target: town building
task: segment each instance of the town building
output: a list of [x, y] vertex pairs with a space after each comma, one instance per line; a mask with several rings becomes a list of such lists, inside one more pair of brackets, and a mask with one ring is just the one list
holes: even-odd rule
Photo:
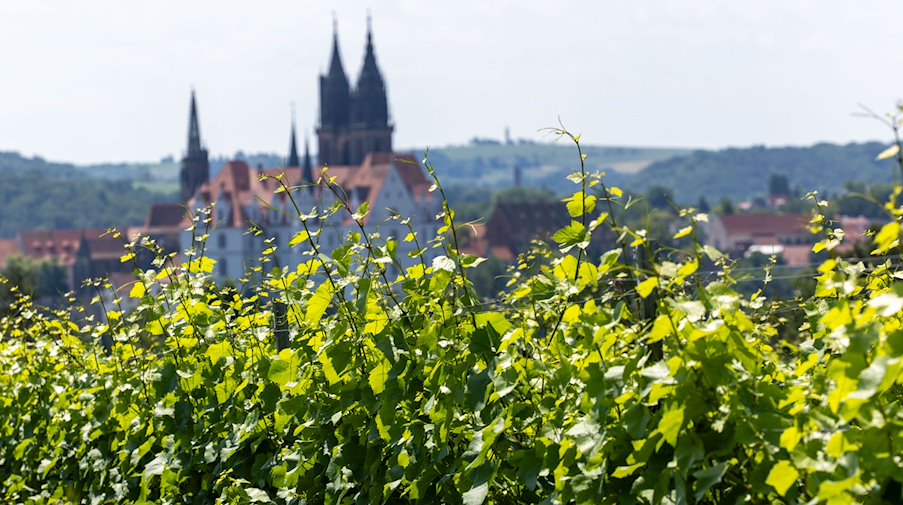
[[781, 255], [788, 266], [803, 266], [809, 264], [812, 246], [816, 239], [807, 229], [810, 216], [798, 214], [780, 215], [776, 214], [740, 214], [736, 215], [712, 215], [704, 229], [707, 244], [736, 257], [742, 257], [757, 252], [769, 255]]
[[[366, 202], [370, 209], [364, 221], [368, 232], [378, 231], [383, 240], [395, 238], [399, 243], [397, 256], [403, 268], [421, 260], [408, 256], [414, 251], [415, 243], [404, 241], [409, 229], [397, 220], [389, 220], [394, 214], [409, 219], [423, 247], [435, 235], [437, 214], [441, 211], [441, 204], [429, 190], [431, 184], [415, 158], [392, 152], [393, 126], [390, 122], [385, 84], [376, 59], [369, 19], [363, 66], [355, 87], [351, 88], [342, 64], [337, 33], [334, 34], [328, 74], [320, 76], [320, 121], [317, 128], [319, 164], [314, 166], [306, 139], [303, 160], [298, 154], [295, 125], [292, 121], [287, 163], [284, 167], [253, 168], [243, 161], [231, 161], [210, 181], [207, 149], [202, 147], [196, 99], [193, 92], [190, 105], [188, 149], [182, 161], [181, 192], [189, 210], [211, 209], [210, 222], [191, 231], [193, 218], [171, 205], [154, 206], [146, 224], [160, 237], [169, 237], [178, 229], [181, 250], [201, 253], [217, 261], [217, 276], [236, 279], [242, 277], [250, 266], [257, 265], [264, 250], [275, 244], [276, 252], [273, 256], [279, 266], [291, 268], [308, 259], [303, 253], [310, 245], [289, 246], [290, 240], [304, 228], [298, 215], [318, 208], [321, 213], [341, 200], [355, 210]], [[318, 246], [320, 252], [329, 254], [345, 242], [350, 232], [358, 232], [357, 225], [346, 212], [340, 212], [323, 224]], [[335, 191], [316, 184], [326, 169]], [[292, 189], [288, 192], [277, 192], [281, 184], [274, 179], [279, 176]], [[425, 254], [427, 262], [436, 254], [435, 249], [427, 248]], [[195, 239], [207, 234], [207, 241], [201, 247]], [[258, 228], [262, 234], [248, 233], [250, 227]]]
[[[65, 284], [69, 289], [77, 292], [81, 290], [84, 281], [93, 278], [102, 278], [115, 275], [121, 277], [130, 275], [136, 266], [133, 262], [120, 262], [124, 252], [123, 240], [102, 229], [57, 229], [21, 231], [15, 238], [0, 240], [0, 267], [4, 266], [9, 257], [16, 256], [26, 257], [34, 260], [50, 262], [61, 266], [65, 273]], [[139, 266], [150, 266], [150, 259], [147, 253], [140, 253], [136, 259], [140, 262]]]

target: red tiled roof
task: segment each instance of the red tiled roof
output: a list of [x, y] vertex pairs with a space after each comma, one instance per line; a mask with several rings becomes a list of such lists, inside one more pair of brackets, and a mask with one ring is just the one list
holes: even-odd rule
[[728, 235], [765, 235], [788, 234], [807, 234], [806, 227], [810, 217], [805, 215], [744, 214], [742, 215], [724, 215], [719, 217]]
[[19, 239], [24, 255], [39, 260], [54, 260], [63, 265], [69, 265], [73, 263], [81, 245], [81, 238], [96, 239], [105, 234], [107, 230], [93, 229], [84, 230], [76, 229], [65, 229], [61, 230], [33, 231], [20, 232]]
[[94, 238], [85, 237], [84, 239], [88, 254], [92, 260], [105, 259], [116, 259], [122, 256], [125, 252], [124, 244], [122, 238], [115, 238], [111, 235], [107, 235]]
[[[290, 187], [305, 186], [318, 180], [323, 172], [323, 168], [314, 168], [313, 173], [314, 181], [301, 181], [302, 170], [296, 167], [271, 169], [258, 172], [240, 160], [228, 163], [213, 181], [205, 183], [198, 192], [205, 202], [214, 202], [224, 199], [230, 203], [231, 213], [226, 224], [230, 226], [245, 226], [250, 223], [244, 213], [245, 206], [258, 205], [264, 217], [272, 212], [267, 206], [279, 207], [276, 203], [287, 197], [284, 193], [275, 193], [281, 184], [271, 178], [284, 174], [283, 182]], [[426, 190], [430, 185], [423, 171], [412, 156], [389, 153], [369, 153], [360, 166], [329, 166], [327, 173], [349, 198], [368, 201], [371, 209], [376, 208], [381, 189], [391, 171], [395, 170], [416, 200], [432, 197]], [[184, 227], [190, 224], [187, 218], [181, 222]], [[197, 202], [191, 202], [192, 207], [198, 208]], [[260, 181], [260, 175], [267, 176], [264, 180]]]
[[178, 204], [154, 204], [149, 211], [145, 224], [145, 228], [167, 228], [180, 226], [186, 211], [185, 206]]

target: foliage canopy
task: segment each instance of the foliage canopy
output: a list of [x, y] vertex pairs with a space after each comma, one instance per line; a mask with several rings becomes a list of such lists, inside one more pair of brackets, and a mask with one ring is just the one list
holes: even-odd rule
[[[197, 253], [178, 268], [164, 256], [114, 301], [98, 296], [105, 319], [72, 320], [68, 311], [47, 312], [22, 296], [0, 322], [0, 434], [0, 495], [11, 502], [306, 503], [590, 503], [879, 502], [900, 500], [903, 411], [903, 289], [891, 260], [863, 264], [832, 257], [820, 265], [814, 297], [783, 303], [737, 293], [730, 261], [717, 251], [694, 242], [683, 251], [633, 266], [632, 255], [647, 249], [646, 232], [619, 224], [612, 209], [627, 204], [622, 193], [582, 170], [571, 178], [578, 188], [568, 207], [574, 221], [556, 236], [556, 243], [520, 257], [506, 292], [493, 305], [479, 303], [465, 274], [480, 261], [457, 253], [454, 215], [447, 206], [439, 219], [447, 232], [428, 245], [442, 248], [440, 257], [388, 275], [396, 246], [363, 231], [331, 255], [319, 254], [315, 224], [339, 211], [361, 224], [366, 210], [336, 206], [328, 212], [299, 215], [306, 230], [295, 244], [308, 258], [296, 270], [279, 269], [266, 254], [256, 273], [262, 280], [241, 290], [215, 286], [215, 262]], [[887, 209], [894, 219], [876, 236], [876, 254], [898, 254], [902, 212], [897, 188]], [[619, 238], [619, 247], [598, 257], [587, 257], [588, 236], [610, 226]], [[276, 348], [272, 316], [278, 301], [287, 308], [289, 346]], [[686, 209], [678, 238], [692, 239], [705, 215]], [[839, 239], [816, 212], [812, 225], [830, 252]], [[793, 341], [778, 338], [787, 324], [797, 325]], [[203, 238], [205, 215], [199, 215], [197, 235]]]

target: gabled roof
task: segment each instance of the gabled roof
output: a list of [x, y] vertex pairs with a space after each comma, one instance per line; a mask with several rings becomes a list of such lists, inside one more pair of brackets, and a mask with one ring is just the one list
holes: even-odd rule
[[741, 236], [807, 234], [807, 225], [810, 218], [806, 215], [747, 214], [741, 215], [724, 215], [719, 217], [727, 234], [731, 236]]
[[24, 255], [39, 260], [54, 260], [63, 265], [73, 264], [80, 248], [83, 238], [92, 239], [97, 239], [106, 233], [106, 230], [98, 229], [62, 229], [63, 230], [28, 231], [19, 233], [19, 241]]
[[[232, 161], [227, 164], [214, 180], [204, 184], [198, 192], [204, 203], [190, 202], [194, 209], [204, 204], [224, 200], [232, 207], [227, 223], [217, 223], [225, 226], [246, 227], [249, 223], [244, 209], [254, 204], [260, 209], [262, 217], [270, 215], [271, 211], [267, 206], [280, 207], [283, 199], [288, 197], [283, 193], [275, 193], [281, 184], [273, 179], [283, 173], [285, 184], [302, 190], [319, 179], [323, 171], [322, 166], [313, 170], [314, 181], [302, 181], [302, 168], [294, 167], [265, 170], [261, 173], [251, 169], [247, 164], [241, 161]], [[349, 198], [362, 203], [361, 199], [368, 201], [371, 209], [377, 208], [377, 205], [388, 206], [386, 202], [379, 202], [382, 187], [392, 171], [396, 172], [416, 201], [432, 199], [432, 195], [427, 191], [430, 185], [423, 171], [412, 156], [389, 153], [369, 153], [361, 165], [341, 166], [328, 166], [327, 173]], [[268, 176], [261, 181], [260, 175]]]
[[85, 236], [82, 238], [83, 242], [82, 247], [87, 249], [87, 254], [91, 260], [114, 259], [118, 259], [126, 252], [122, 238], [116, 238], [109, 234], [103, 236], [95, 237]]
[[149, 211], [144, 227], [148, 229], [170, 228], [179, 227], [181, 224], [186, 212], [185, 206], [180, 204], [154, 204]]

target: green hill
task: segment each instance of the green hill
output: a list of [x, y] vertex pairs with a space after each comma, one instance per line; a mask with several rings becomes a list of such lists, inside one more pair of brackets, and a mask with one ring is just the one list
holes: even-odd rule
[[[742, 200], [766, 195], [770, 174], [786, 174], [792, 187], [802, 193], [814, 190], [829, 194], [842, 193], [845, 181], [856, 180], [871, 184], [891, 182], [893, 175], [890, 162], [875, 162], [875, 157], [885, 146], [876, 142], [840, 145], [823, 143], [807, 147], [767, 147], [732, 148], [714, 151], [648, 147], [584, 146], [588, 171], [606, 171], [606, 183], [641, 194], [653, 186], [671, 187], [678, 203], [693, 204], [703, 195], [711, 202], [726, 197]], [[30, 228], [112, 225], [112, 216], [118, 216], [120, 226], [138, 224], [152, 202], [169, 200], [177, 190], [178, 163], [170, 158], [156, 163], [115, 163], [84, 165], [50, 162], [38, 157], [28, 158], [13, 152], [0, 152], [0, 236]], [[564, 176], [578, 168], [575, 147], [567, 142], [552, 143], [477, 141], [470, 144], [429, 149], [429, 159], [447, 188], [454, 204], [472, 206], [468, 215], [479, 216], [487, 206], [493, 193], [514, 186], [514, 167], [520, 167], [523, 187], [546, 189], [558, 195], [573, 191], [573, 186]], [[251, 165], [278, 166], [282, 161], [276, 153], [246, 154], [237, 152], [235, 156], [247, 160]], [[211, 158], [211, 175], [215, 175], [230, 157]], [[426, 149], [404, 149], [420, 158]]]
[[138, 186], [154, 182], [152, 164], [129, 163], [81, 166], [65, 163], [49, 162], [39, 157], [28, 158], [14, 152], [0, 152], [0, 237], [13, 236], [16, 232], [29, 229], [126, 227], [142, 224], [149, 208], [155, 202], [171, 201], [175, 196], [169, 191], [155, 192]]
[[[433, 148], [429, 150], [429, 160], [436, 167], [437, 173], [448, 187], [462, 185], [494, 190], [510, 188], [514, 183], [514, 167], [521, 168], [523, 185], [548, 189], [561, 194], [571, 189], [565, 176], [578, 168], [575, 146], [566, 142], [550, 143], [517, 142], [511, 145], [485, 141], [478, 144]], [[585, 145], [584, 152], [587, 156], [586, 164], [589, 171], [605, 171], [616, 181], [620, 181], [658, 161], [691, 153], [689, 149], [642, 147], [608, 146]], [[420, 156], [426, 151], [422, 148], [408, 150]]]
[[892, 182], [893, 170], [891, 161], [875, 161], [875, 157], [887, 146], [875, 142], [840, 145], [823, 143], [808, 147], [769, 147], [733, 148], [716, 151], [696, 151], [686, 156], [681, 156], [655, 162], [623, 183], [630, 190], [642, 192], [655, 185], [673, 188], [676, 199], [682, 203], [695, 203], [702, 195], [709, 199], [728, 197], [739, 200], [767, 195], [770, 174], [782, 174], [788, 177], [791, 187], [804, 193], [818, 189], [822, 194], [843, 192], [844, 183], [853, 179], [871, 184]]

